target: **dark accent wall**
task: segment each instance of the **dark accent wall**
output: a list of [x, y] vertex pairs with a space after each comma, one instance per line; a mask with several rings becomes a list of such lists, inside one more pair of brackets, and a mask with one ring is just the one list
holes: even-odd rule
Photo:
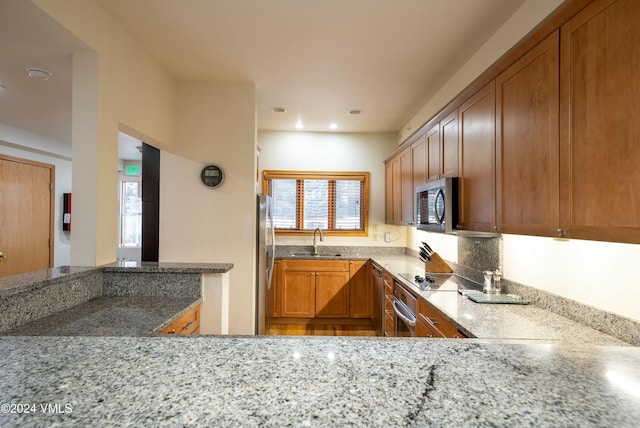
[[141, 261], [158, 261], [159, 247], [159, 216], [160, 182], [160, 150], [143, 142], [142, 149], [142, 250]]

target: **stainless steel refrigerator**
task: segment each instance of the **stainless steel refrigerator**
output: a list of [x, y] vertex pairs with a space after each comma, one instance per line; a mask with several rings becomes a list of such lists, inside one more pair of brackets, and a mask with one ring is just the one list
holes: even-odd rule
[[266, 310], [274, 297], [272, 288], [274, 263], [275, 241], [272, 212], [272, 199], [269, 195], [257, 194], [256, 256], [256, 313], [255, 334], [264, 334], [270, 323], [270, 311]]

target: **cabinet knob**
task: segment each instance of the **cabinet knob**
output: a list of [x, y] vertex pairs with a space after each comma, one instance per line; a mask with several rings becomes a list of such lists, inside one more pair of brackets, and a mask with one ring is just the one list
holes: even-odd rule
[[562, 236], [566, 235], [566, 230], [559, 228], [557, 230], [557, 234], [558, 236]]

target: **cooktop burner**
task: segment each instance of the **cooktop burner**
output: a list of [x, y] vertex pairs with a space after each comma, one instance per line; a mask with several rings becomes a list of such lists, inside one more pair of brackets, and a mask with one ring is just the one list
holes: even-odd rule
[[424, 275], [412, 273], [400, 273], [399, 276], [406, 280], [421, 290], [442, 291], [453, 291], [457, 292], [460, 289], [464, 290], [471, 289], [475, 289], [474, 286], [451, 274], [435, 274], [427, 273]]

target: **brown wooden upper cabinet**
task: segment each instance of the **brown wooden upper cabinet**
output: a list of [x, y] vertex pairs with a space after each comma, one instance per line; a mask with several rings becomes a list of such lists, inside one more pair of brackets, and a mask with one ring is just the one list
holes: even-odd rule
[[495, 232], [495, 216], [495, 83], [492, 81], [459, 107], [460, 168], [459, 195], [460, 201], [459, 224], [458, 229], [488, 232]]
[[459, 139], [458, 130], [458, 114], [457, 109], [431, 128], [426, 133], [426, 137], [428, 149], [428, 180], [433, 180], [445, 177], [454, 177], [458, 175], [458, 165], [459, 161], [458, 150]]
[[[640, 243], [640, 8], [639, 0], [567, 0], [556, 12], [484, 73], [430, 121], [386, 162], [388, 172], [396, 162], [399, 176], [402, 155], [414, 171], [404, 176], [419, 180], [422, 175], [422, 144], [424, 148], [427, 180], [451, 176], [460, 176], [460, 210], [459, 229], [634, 243]], [[387, 213], [393, 213], [393, 224], [408, 224], [408, 185], [387, 183]], [[415, 204], [412, 190], [410, 203]]]
[[559, 32], [557, 30], [496, 78], [496, 84], [496, 206], [498, 232], [550, 236], [556, 235], [559, 223], [559, 142], [558, 125], [559, 85], [558, 63], [559, 59]]
[[635, 243], [640, 242], [640, 1], [635, 0], [594, 1], [561, 28], [560, 107], [560, 153], [561, 191], [560, 195], [561, 233], [567, 237]]

